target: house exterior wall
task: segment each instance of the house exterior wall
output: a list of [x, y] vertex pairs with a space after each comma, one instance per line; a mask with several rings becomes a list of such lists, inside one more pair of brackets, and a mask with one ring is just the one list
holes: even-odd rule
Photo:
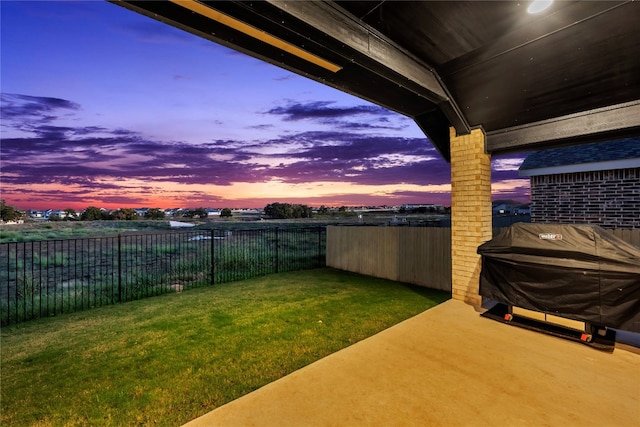
[[612, 170], [555, 174], [535, 176], [531, 176], [531, 222], [585, 224], [599, 225], [606, 228], [640, 228], [640, 168], [629, 168]]

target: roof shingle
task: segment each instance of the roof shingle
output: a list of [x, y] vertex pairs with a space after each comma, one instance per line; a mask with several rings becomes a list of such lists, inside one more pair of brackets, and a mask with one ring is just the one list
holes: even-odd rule
[[574, 146], [557, 148], [539, 151], [528, 156], [519, 168], [520, 171], [553, 167], [590, 163], [595, 163], [640, 158], [640, 137], [635, 137], [603, 142]]

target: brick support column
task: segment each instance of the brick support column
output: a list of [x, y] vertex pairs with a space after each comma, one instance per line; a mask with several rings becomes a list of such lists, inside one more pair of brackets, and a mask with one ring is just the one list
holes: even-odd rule
[[477, 246], [492, 238], [491, 172], [490, 165], [490, 155], [485, 153], [485, 133], [480, 129], [474, 129], [469, 135], [457, 136], [455, 130], [451, 127], [450, 132], [452, 187], [452, 207], [451, 211], [452, 227], [452, 298], [461, 300], [478, 307], [483, 303], [479, 291], [479, 279], [481, 267], [481, 259], [477, 252]]

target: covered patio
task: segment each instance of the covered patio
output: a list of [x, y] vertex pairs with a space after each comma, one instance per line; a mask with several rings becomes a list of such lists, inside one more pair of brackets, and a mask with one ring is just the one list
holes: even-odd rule
[[460, 301], [450, 300], [341, 351], [333, 354], [188, 423], [189, 427], [222, 426], [491, 426], [499, 425], [528, 426], [640, 426], [640, 354], [636, 348], [620, 345], [611, 353], [596, 350], [585, 345], [504, 324], [485, 318]]
[[491, 238], [491, 156], [640, 135], [640, 40], [636, 26], [640, 19], [640, 3], [631, 1], [562, 1], [535, 15], [526, 12], [530, 2], [422, 1], [212, 1], [176, 0], [161, 2], [111, 0], [114, 3], [354, 95], [414, 119], [444, 159], [451, 163], [452, 211], [452, 297], [450, 301], [360, 343], [332, 355], [193, 421], [191, 426], [304, 425], [514, 425], [621, 426], [640, 425], [640, 355], [618, 347], [611, 355], [568, 341], [497, 323], [478, 316], [483, 299], [479, 294], [480, 258], [476, 252], [479, 245]]

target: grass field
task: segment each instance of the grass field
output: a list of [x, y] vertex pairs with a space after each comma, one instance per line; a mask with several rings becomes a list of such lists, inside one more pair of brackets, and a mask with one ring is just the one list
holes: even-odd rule
[[120, 233], [136, 233], [148, 231], [170, 230], [169, 221], [161, 221], [141, 220], [139, 221], [61, 221], [57, 222], [41, 221], [33, 221], [20, 224], [4, 225], [0, 226], [0, 243], [30, 241], [38, 241], [56, 239], [70, 239], [91, 237], [114, 236]]
[[[7, 225], [0, 225], [0, 243], [93, 237], [113, 236], [123, 233], [140, 233], [166, 231], [170, 231], [169, 219], [161, 220], [147, 220], [123, 221], [119, 220], [107, 221], [29, 221], [23, 224]], [[348, 224], [366, 224], [371, 225], [390, 224], [395, 217], [405, 218], [409, 223], [420, 224], [427, 221], [446, 220], [448, 216], [429, 214], [415, 214], [399, 215], [389, 212], [384, 213], [370, 212], [362, 214], [362, 218], [358, 218], [354, 212], [349, 212], [341, 216], [316, 216], [310, 219], [270, 220], [260, 220], [260, 215], [237, 215], [231, 218], [185, 219], [177, 219], [181, 221], [190, 222], [196, 226], [190, 230], [208, 230], [212, 229], [237, 230], [276, 227], [303, 227]]]
[[329, 269], [319, 269], [273, 275], [177, 293], [2, 328], [1, 375], [1, 424], [9, 426], [179, 425], [296, 370], [318, 359], [361, 340], [448, 299], [449, 294]]

